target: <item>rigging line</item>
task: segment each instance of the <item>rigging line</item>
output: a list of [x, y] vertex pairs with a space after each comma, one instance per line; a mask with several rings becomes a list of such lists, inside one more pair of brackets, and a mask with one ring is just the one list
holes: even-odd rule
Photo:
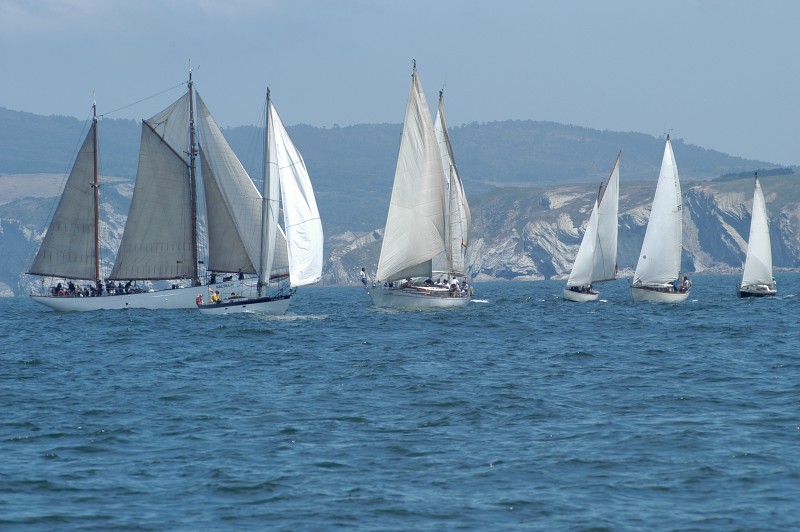
[[139, 104], [143, 102], [161, 95], [165, 93], [173, 90], [176, 88], [186, 84], [188, 82], [182, 82], [178, 84], [163, 90], [157, 93], [134, 102], [118, 108], [108, 112], [98, 115], [98, 117], [103, 117], [120, 111]]

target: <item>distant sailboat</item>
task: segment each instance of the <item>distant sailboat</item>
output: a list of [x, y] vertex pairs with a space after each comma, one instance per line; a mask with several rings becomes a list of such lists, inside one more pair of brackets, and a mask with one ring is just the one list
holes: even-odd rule
[[414, 308], [435, 308], [460, 306], [470, 302], [470, 290], [465, 280], [460, 284], [456, 278], [465, 276], [464, 256], [469, 237], [470, 215], [462, 184], [458, 176], [445, 124], [443, 99], [441, 95], [437, 121], [439, 133], [435, 132], [417, 70], [414, 66], [393, 188], [375, 283], [366, 286], [372, 302], [377, 307]]
[[614, 280], [617, 272], [618, 207], [619, 199], [619, 167], [620, 153], [617, 157], [609, 177], [598, 193], [566, 286], [563, 291], [563, 299], [579, 302], [596, 300], [600, 294], [593, 288], [593, 283]]
[[747, 253], [742, 280], [738, 289], [738, 297], [756, 297], [777, 295], [777, 285], [772, 275], [772, 263], [771, 244], [765, 200], [756, 172], [755, 179], [752, 214]]
[[[248, 269], [257, 272], [258, 279], [255, 285], [208, 303], [198, 302], [198, 308], [204, 314], [221, 314], [245, 312], [284, 314], [296, 287], [320, 281], [323, 262], [323, 231], [311, 183], [302, 157], [289, 136], [267, 91], [263, 187], [261, 195], [257, 191], [199, 97], [200, 146], [204, 186], [209, 223], [209, 246], [210, 268], [216, 271], [230, 269], [245, 260]], [[265, 292], [272, 278], [277, 280], [277, 290], [268, 296]], [[286, 233], [277, 225], [281, 204]], [[289, 275], [288, 287], [281, 279]], [[237, 172], [229, 171], [236, 166]]]
[[682, 199], [678, 171], [669, 135], [667, 135], [658, 182], [642, 247], [631, 287], [633, 301], [680, 302], [687, 300], [692, 285], [685, 276], [681, 277], [682, 227]]

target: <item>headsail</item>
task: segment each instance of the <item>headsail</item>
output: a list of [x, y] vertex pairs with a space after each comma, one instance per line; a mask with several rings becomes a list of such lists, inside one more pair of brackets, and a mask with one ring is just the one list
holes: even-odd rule
[[566, 286], [583, 286], [596, 282], [612, 280], [616, 277], [616, 267], [618, 224], [619, 166], [620, 154], [618, 154], [610, 175], [599, 191]]
[[641, 251], [633, 281], [633, 285], [665, 285], [677, 280], [680, 274], [682, 242], [682, 208], [681, 191], [677, 167], [669, 137], [667, 136], [658, 182]]
[[445, 209], [444, 178], [438, 144], [434, 134], [429, 110], [417, 71], [414, 66], [393, 188], [376, 277], [382, 281], [391, 281], [409, 277], [429, 277], [432, 273], [432, 259], [444, 251], [445, 231]]
[[591, 284], [593, 278], [594, 260], [598, 242], [598, 204], [596, 199], [587, 224], [586, 230], [582, 239], [567, 282], [567, 286], [581, 286]]
[[742, 286], [763, 284], [771, 285], [773, 281], [772, 272], [772, 263], [771, 244], [765, 200], [759, 181], [756, 175], [755, 182], [752, 215], [747, 252], [742, 281]]
[[599, 194], [596, 207], [598, 212], [597, 231], [597, 242], [594, 252], [594, 262], [592, 274], [592, 282], [606, 281], [615, 279], [617, 267], [618, 217], [619, 193], [619, 173], [620, 153], [617, 157], [609, 177], [604, 187]]

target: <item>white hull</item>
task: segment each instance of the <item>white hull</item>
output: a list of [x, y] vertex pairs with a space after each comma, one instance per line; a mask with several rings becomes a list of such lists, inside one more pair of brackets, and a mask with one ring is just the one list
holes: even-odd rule
[[82, 311], [113, 310], [130, 308], [149, 309], [191, 309], [196, 307], [196, 297], [203, 294], [206, 298], [210, 287], [225, 291], [240, 291], [254, 284], [254, 281], [233, 281], [206, 286], [188, 287], [136, 293], [115, 295], [106, 295], [95, 297], [79, 297], [57, 296], [31, 295], [33, 300], [57, 311]]
[[743, 298], [748, 297], [754, 297], [773, 296], [777, 294], [777, 287], [764, 284], [759, 284], [757, 285], [752, 285], [740, 286], [738, 290], [738, 295]]
[[565, 300], [577, 302], [583, 302], [594, 301], [598, 299], [600, 293], [594, 292], [586, 293], [580, 292], [576, 292], [564, 287], [563, 292], [563, 297]]
[[466, 305], [471, 300], [470, 296], [450, 296], [447, 290], [427, 290], [411, 288], [386, 288], [378, 286], [376, 287], [368, 287], [367, 291], [374, 306], [384, 308], [420, 309], [452, 308]]
[[271, 315], [283, 315], [287, 312], [291, 299], [291, 294], [283, 296], [277, 296], [257, 298], [243, 298], [223, 303], [215, 304], [196, 305], [201, 313], [212, 315], [223, 315], [237, 313], [257, 313]]
[[653, 302], [658, 302], [677, 303], [686, 301], [691, 291], [674, 292], [676, 291], [663, 291], [645, 287], [631, 286], [631, 294], [634, 302], [648, 301]]

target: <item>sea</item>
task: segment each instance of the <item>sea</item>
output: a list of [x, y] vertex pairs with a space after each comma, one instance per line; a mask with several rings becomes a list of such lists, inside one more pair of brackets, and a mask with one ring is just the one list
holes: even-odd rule
[[631, 302], [627, 279], [602, 284], [600, 301], [580, 304], [560, 299], [564, 281], [475, 283], [475, 299], [463, 309], [431, 311], [391, 311], [374, 308], [361, 287], [312, 287], [299, 289], [286, 316], [205, 316], [194, 310], [166, 311], [133, 310], [58, 314], [24, 297], [0, 299], [0, 530], [657, 530], [799, 530], [800, 521], [800, 273], [777, 273], [778, 297], [740, 300], [735, 291], [739, 276], [697, 275], [689, 301], [679, 305]]

